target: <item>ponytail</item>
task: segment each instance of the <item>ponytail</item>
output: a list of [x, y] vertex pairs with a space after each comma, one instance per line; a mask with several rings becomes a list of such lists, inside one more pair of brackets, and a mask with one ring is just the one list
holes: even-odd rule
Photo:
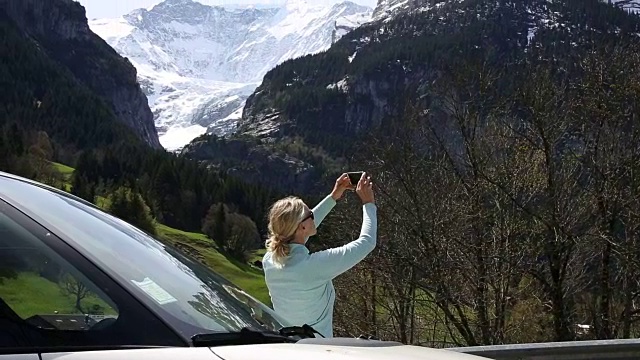
[[279, 235], [273, 235], [266, 241], [267, 250], [273, 253], [273, 258], [274, 262], [280, 265], [283, 265], [285, 260], [289, 256], [290, 252], [290, 247], [289, 245], [293, 239], [293, 236], [288, 237], [284, 237]]
[[290, 253], [290, 244], [293, 240], [301, 218], [305, 212], [305, 205], [303, 201], [296, 197], [287, 197], [276, 202], [271, 208], [269, 214], [269, 237], [265, 243], [267, 251], [271, 252], [275, 263], [281, 267], [283, 266]]

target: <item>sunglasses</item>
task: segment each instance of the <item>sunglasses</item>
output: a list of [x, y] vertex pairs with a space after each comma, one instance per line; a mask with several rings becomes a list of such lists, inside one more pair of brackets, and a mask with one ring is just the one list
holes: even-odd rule
[[314, 219], [314, 214], [315, 213], [311, 212], [299, 222], [301, 222], [301, 223], [305, 221], [310, 218], [313, 219]]

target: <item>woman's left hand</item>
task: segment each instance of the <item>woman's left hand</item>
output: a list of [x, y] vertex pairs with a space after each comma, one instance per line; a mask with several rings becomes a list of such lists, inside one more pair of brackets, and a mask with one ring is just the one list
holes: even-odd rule
[[339, 200], [342, 196], [346, 190], [355, 188], [355, 186], [351, 184], [351, 182], [347, 173], [343, 173], [336, 181], [334, 188], [331, 194], [331, 195], [335, 201]]

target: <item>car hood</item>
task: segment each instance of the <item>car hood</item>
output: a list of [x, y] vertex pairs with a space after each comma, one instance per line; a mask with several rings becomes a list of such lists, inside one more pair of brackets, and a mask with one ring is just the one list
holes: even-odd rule
[[[345, 345], [333, 345], [313, 343], [246, 345], [223, 346], [194, 348], [190, 347], [131, 349], [50, 353], [41, 354], [41, 360], [142, 360], [146, 359], [163, 360], [185, 359], [194, 360], [312, 360], [320, 359], [343, 360], [410, 360], [414, 359], [429, 360], [479, 360], [487, 358], [447, 350], [443, 350], [414, 346], [407, 346], [395, 343], [371, 342], [364, 340], [359, 343], [353, 341]], [[38, 354], [23, 355], [25, 360], [38, 359]]]
[[314, 344], [301, 344], [273, 344], [232, 346], [212, 347], [211, 351], [224, 360], [260, 360], [275, 359], [279, 360], [294, 359], [317, 360], [321, 359], [344, 360], [408, 360], [417, 359], [426, 360], [478, 360], [487, 358], [446, 350], [407, 345], [385, 346], [349, 346]]

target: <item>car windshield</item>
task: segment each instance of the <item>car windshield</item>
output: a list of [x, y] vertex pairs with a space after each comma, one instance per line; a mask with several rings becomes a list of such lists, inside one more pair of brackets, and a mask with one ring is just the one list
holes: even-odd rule
[[30, 216], [67, 241], [119, 282], [147, 305], [156, 311], [186, 337], [199, 333], [239, 331], [242, 327], [250, 327], [275, 330], [288, 325], [268, 307], [210, 270], [136, 228], [104, 212], [75, 200], [69, 196], [20, 181], [0, 176], [0, 192], [6, 200], [28, 211]]

